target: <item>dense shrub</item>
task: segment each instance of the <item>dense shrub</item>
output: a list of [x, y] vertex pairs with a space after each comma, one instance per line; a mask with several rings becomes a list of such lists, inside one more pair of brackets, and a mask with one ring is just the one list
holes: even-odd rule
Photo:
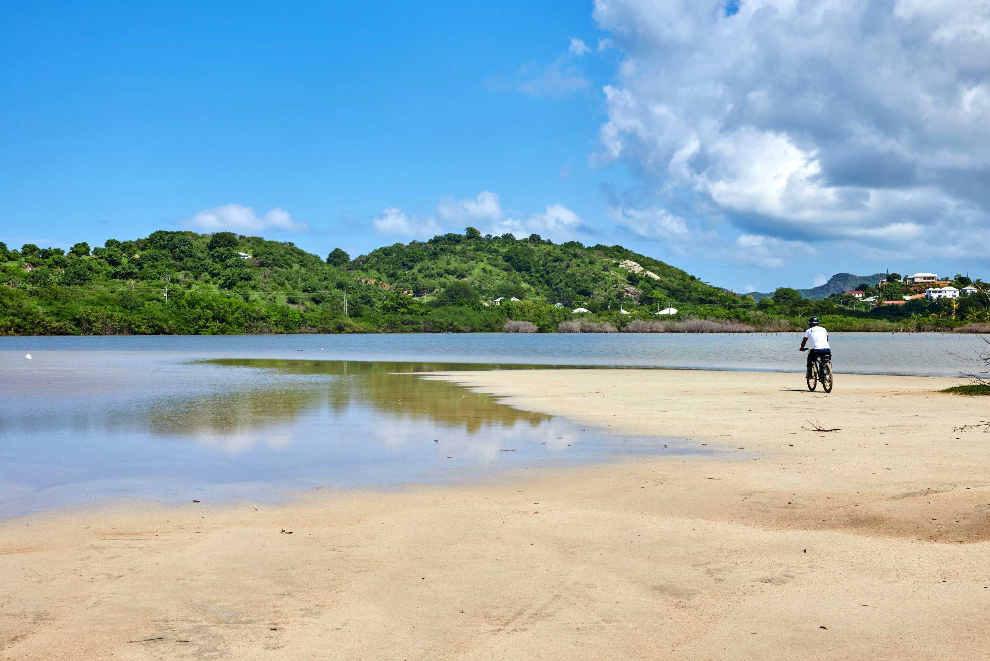
[[680, 321], [666, 322], [666, 328], [667, 332], [678, 333], [741, 333], [756, 332], [755, 328], [744, 323], [725, 320], [709, 319], [687, 319]]
[[561, 333], [581, 333], [581, 323], [577, 321], [563, 321], [558, 326], [557, 331]]
[[527, 321], [510, 320], [505, 323], [503, 327], [503, 332], [510, 333], [534, 333], [538, 330], [536, 325], [531, 322]]
[[618, 331], [615, 326], [607, 322], [602, 322], [582, 321], [580, 324], [581, 333], [614, 333]]
[[660, 333], [667, 332], [666, 325], [664, 322], [649, 320], [632, 320], [623, 330], [624, 332], [637, 333]]

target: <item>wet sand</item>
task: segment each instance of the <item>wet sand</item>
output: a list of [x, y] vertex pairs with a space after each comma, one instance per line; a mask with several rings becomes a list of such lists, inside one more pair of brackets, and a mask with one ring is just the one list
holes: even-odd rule
[[990, 432], [978, 424], [990, 419], [985, 401], [936, 393], [954, 380], [840, 375], [833, 395], [803, 392], [801, 375], [673, 371], [582, 370], [460, 373], [442, 377], [506, 397], [506, 403], [625, 433], [689, 437], [715, 452], [707, 457], [648, 458], [502, 478], [480, 485], [411, 488], [397, 493], [318, 493], [286, 506], [189, 504], [180, 508], [130, 504], [81, 512], [40, 514], [0, 523], [0, 659], [177, 658], [286, 659], [694, 658], [787, 659], [799, 658], [986, 659], [990, 639]]

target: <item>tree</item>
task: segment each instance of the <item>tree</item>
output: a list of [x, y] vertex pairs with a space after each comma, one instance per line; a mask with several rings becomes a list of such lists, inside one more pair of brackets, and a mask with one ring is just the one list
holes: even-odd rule
[[59, 248], [48, 247], [40, 250], [39, 255], [41, 258], [46, 260], [51, 258], [55, 256], [61, 256], [65, 254], [65, 250]]
[[73, 255], [81, 257], [90, 255], [90, 245], [86, 242], [80, 242], [75, 244], [71, 247], [70, 252]]
[[898, 282], [888, 282], [888, 284], [879, 288], [881, 294], [884, 300], [902, 300], [903, 294], [903, 288]]
[[349, 254], [345, 251], [339, 248], [334, 248], [328, 255], [326, 259], [326, 263], [332, 266], [337, 267], [341, 266], [349, 262], [350, 260]]
[[528, 272], [532, 270], [533, 266], [532, 251], [522, 245], [517, 244], [508, 250], [505, 255], [505, 261], [509, 263], [516, 271], [523, 272]]
[[466, 238], [471, 239], [478, 239], [482, 238], [480, 231], [473, 227], [467, 227], [465, 230], [465, 234]]
[[103, 259], [112, 266], [117, 267], [123, 262], [124, 258], [123, 252], [121, 251], [119, 247], [108, 247], [104, 250]]
[[897, 273], [889, 273], [887, 276], [887, 282], [899, 282], [902, 280], [902, 276]]
[[773, 297], [774, 302], [778, 305], [785, 306], [789, 306], [797, 304], [801, 299], [800, 293], [795, 289], [786, 287], [776, 288]]
[[11, 259], [10, 253], [7, 246], [4, 242], [0, 242], [0, 262], [7, 261]]
[[207, 248], [212, 251], [217, 249], [226, 248], [235, 248], [238, 244], [238, 240], [237, 235], [231, 232], [218, 232], [213, 234]]
[[22, 246], [21, 251], [22, 256], [26, 258], [40, 256], [40, 249], [37, 245], [28, 243]]
[[446, 287], [446, 288], [436, 299], [438, 305], [473, 305], [480, 302], [480, 297], [477, 291], [467, 283], [462, 281], [455, 281]]
[[964, 287], [972, 284], [972, 280], [968, 277], [960, 274], [956, 274], [954, 278], [955, 282]]

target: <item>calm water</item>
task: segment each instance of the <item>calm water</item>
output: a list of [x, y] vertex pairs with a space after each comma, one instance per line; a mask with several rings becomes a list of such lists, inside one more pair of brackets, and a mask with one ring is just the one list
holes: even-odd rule
[[[369, 361], [571, 365], [630, 366], [680, 368], [789, 371], [803, 371], [804, 356], [796, 351], [802, 337], [795, 332], [768, 335], [752, 334], [716, 335], [676, 334], [591, 334], [353, 335], [130, 337], [0, 338], [0, 356], [9, 351], [36, 354], [53, 351], [122, 351], [188, 354], [209, 357], [285, 358], [289, 357], [328, 358]], [[956, 376], [973, 368], [972, 357], [987, 346], [977, 335], [927, 334], [832, 333], [835, 372], [943, 376]]]
[[[521, 411], [453, 384], [422, 379], [411, 373], [451, 369], [493, 369], [503, 365], [596, 365], [776, 370], [798, 370], [804, 365], [797, 335], [494, 335], [0, 338], [0, 517], [114, 497], [148, 497], [173, 501], [245, 498], [275, 501], [294, 489], [359, 486], [390, 487], [412, 482], [467, 480], [504, 470], [598, 461], [633, 453], [677, 453], [697, 451], [690, 443], [613, 435], [545, 415]], [[962, 336], [845, 334], [833, 336], [836, 372], [957, 375], [973, 367], [968, 359], [985, 346], [979, 338]]]

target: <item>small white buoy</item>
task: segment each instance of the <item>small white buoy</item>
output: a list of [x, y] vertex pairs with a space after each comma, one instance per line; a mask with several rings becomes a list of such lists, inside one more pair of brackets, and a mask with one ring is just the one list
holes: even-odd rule
[[26, 354], [25, 357], [27, 360], [31, 360], [32, 358], [31, 354]]

